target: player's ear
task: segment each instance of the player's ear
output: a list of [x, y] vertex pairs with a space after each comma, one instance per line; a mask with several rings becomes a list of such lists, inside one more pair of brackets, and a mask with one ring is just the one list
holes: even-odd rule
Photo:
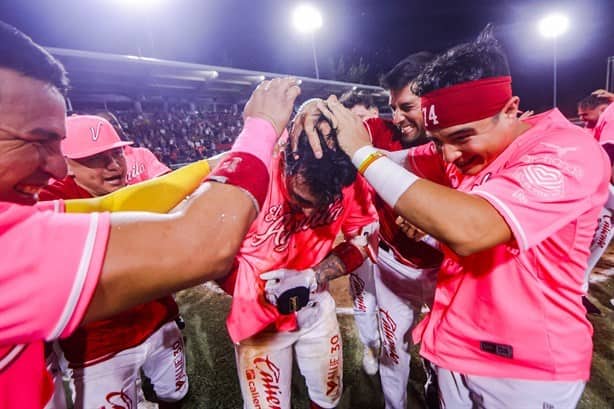
[[519, 105], [519, 97], [517, 96], [512, 96], [506, 103], [502, 109], [501, 112], [502, 115], [505, 115], [511, 118], [516, 118], [518, 113]]

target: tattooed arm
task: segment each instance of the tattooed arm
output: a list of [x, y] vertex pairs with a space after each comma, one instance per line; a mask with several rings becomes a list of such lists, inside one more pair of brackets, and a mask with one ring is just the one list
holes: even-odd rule
[[364, 247], [355, 245], [349, 242], [343, 242], [334, 248], [330, 254], [320, 263], [313, 267], [315, 274], [315, 278], [319, 289], [323, 288], [329, 281], [352, 272], [362, 264], [366, 258], [368, 253]]

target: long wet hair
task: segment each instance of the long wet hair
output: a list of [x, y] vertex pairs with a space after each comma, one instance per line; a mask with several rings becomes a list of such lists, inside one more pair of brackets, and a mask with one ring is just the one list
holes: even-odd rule
[[325, 117], [321, 116], [317, 123], [327, 122], [331, 127], [330, 134], [324, 135], [317, 126], [317, 132], [323, 152], [322, 158], [316, 158], [309, 143], [305, 131], [301, 132], [298, 140], [297, 149], [294, 153], [289, 143], [285, 146], [285, 176], [291, 176], [300, 175], [309, 187], [310, 191], [316, 198], [319, 206], [329, 205], [342, 198], [342, 190], [353, 183], [356, 178], [357, 172], [348, 155], [342, 151], [338, 144], [336, 131]]

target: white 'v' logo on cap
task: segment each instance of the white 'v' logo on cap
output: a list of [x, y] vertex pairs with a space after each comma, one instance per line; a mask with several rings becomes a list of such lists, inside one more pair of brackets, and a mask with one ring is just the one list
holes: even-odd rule
[[95, 142], [99, 139], [100, 134], [100, 130], [103, 123], [101, 122], [99, 122], [96, 128], [91, 127], [89, 128], [92, 140]]

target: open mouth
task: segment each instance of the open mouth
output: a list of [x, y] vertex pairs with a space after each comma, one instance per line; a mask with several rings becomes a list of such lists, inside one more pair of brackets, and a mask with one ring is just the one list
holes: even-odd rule
[[411, 124], [406, 124], [402, 126], [401, 129], [402, 132], [405, 136], [410, 137], [414, 136], [417, 131], [416, 127]]
[[472, 156], [468, 158], [465, 158], [462, 157], [455, 161], [454, 164], [461, 172], [466, 173], [473, 167], [480, 163], [480, 158], [477, 156]]
[[123, 184], [123, 179], [121, 175], [116, 175], [110, 177], [104, 178], [104, 181], [109, 184], [114, 185], [118, 185]]

